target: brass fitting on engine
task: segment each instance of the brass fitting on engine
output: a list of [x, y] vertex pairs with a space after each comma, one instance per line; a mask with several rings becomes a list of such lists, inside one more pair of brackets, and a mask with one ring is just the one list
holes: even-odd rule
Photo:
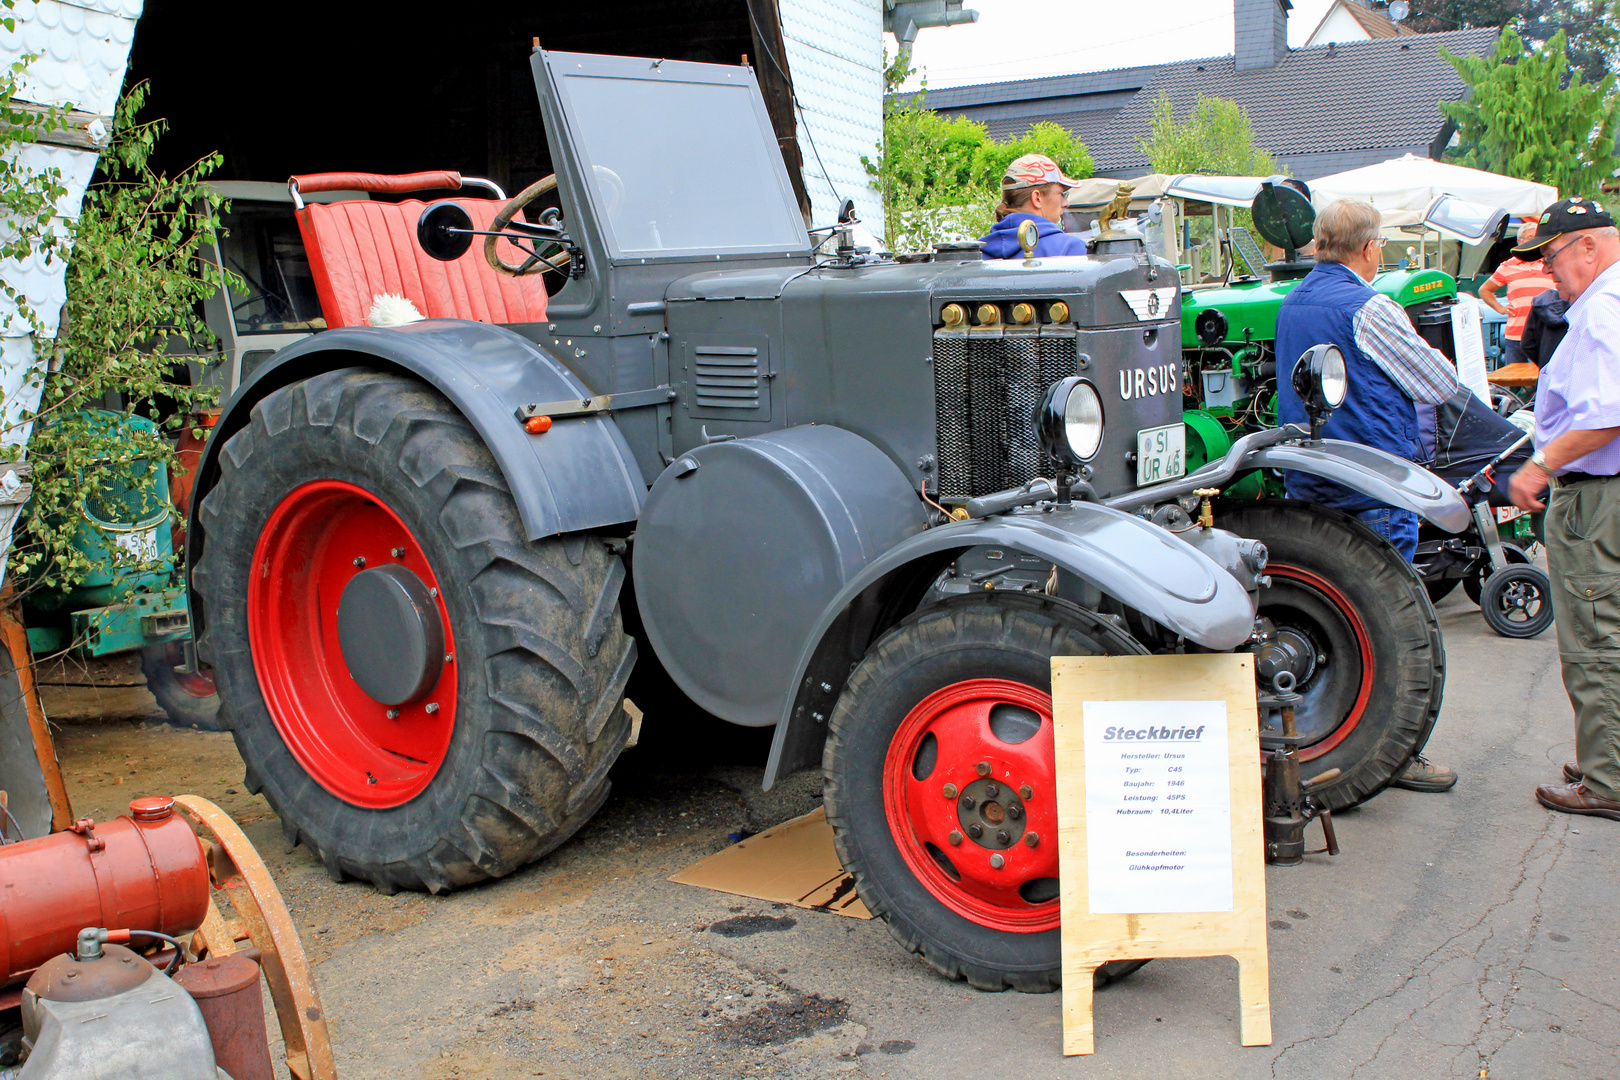
[[1214, 517], [1211, 499], [1220, 494], [1220, 488], [1198, 488], [1192, 493], [1201, 499], [1201, 503], [1198, 524], [1205, 529], [1210, 529], [1214, 527]]

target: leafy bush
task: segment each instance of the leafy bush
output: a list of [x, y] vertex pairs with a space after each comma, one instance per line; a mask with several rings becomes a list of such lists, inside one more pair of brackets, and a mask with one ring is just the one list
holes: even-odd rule
[[[884, 137], [876, 158], [861, 158], [882, 197], [890, 250], [897, 252], [927, 250], [940, 241], [978, 237], [989, 231], [1000, 196], [1000, 181], [1009, 162], [1026, 153], [1037, 152], [1052, 157], [1067, 174], [1078, 179], [1090, 176], [1094, 164], [1084, 144], [1056, 123], [1038, 123], [1018, 139], [1001, 142], [991, 138], [983, 124], [964, 117], [947, 117], [926, 106], [926, 86], [915, 95], [890, 97], [885, 106]], [[890, 66], [891, 87], [904, 79], [911, 72]]]
[[[221, 274], [203, 249], [217, 238], [222, 200], [204, 185], [221, 158], [211, 154], [173, 177], [155, 173], [147, 163], [165, 124], [136, 120], [148, 90], [144, 82], [128, 91], [118, 106], [114, 127], [77, 219], [64, 236], [45, 210], [25, 218], [16, 207], [36, 205], [43, 188], [61, 192], [61, 176], [29, 178], [0, 172], [0, 200], [13, 219], [26, 225], [11, 245], [27, 244], [47, 259], [69, 257], [61, 327], [53, 343], [36, 337], [36, 351], [50, 358], [37, 375], [43, 383], [37, 410], [7, 410], [7, 434], [16, 443], [27, 437], [34, 489], [9, 556], [9, 580], [31, 589], [67, 589], [107, 567], [87, 557], [73, 542], [88, 505], [126, 503], [154, 471], [166, 470], [177, 460], [173, 441], [193, 413], [214, 401], [214, 389], [190, 386], [182, 356], [207, 352], [215, 340], [200, 316], [202, 301], [221, 286]], [[119, 570], [132, 575], [163, 570], [149, 554], [111, 545]], [[19, 64], [0, 80], [0, 102], [9, 103], [25, 65]], [[38, 135], [12, 127], [0, 136], [0, 147]], [[121, 416], [141, 415], [158, 422], [156, 429], [117, 423]], [[20, 445], [6, 447], [11, 459], [22, 456]], [[36, 330], [42, 325], [37, 312], [27, 313]]]

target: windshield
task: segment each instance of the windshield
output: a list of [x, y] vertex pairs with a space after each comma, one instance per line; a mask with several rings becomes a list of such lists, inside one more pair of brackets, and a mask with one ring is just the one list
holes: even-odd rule
[[1501, 208], [1465, 201], [1449, 195], [1441, 195], [1433, 202], [1424, 215], [1424, 222], [1443, 234], [1466, 243], [1479, 244], [1494, 236], [1507, 219], [1507, 212]]
[[616, 256], [650, 257], [702, 253], [772, 253], [806, 250], [809, 245], [804, 223], [785, 185], [779, 150], [766, 137], [750, 83], [724, 84], [567, 74], [563, 80], [596, 204]]

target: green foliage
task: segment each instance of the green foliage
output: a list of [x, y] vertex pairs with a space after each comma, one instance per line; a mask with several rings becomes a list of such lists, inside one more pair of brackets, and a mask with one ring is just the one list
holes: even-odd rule
[[[54, 344], [35, 339], [38, 351], [51, 353], [37, 410], [12, 423], [12, 437], [33, 424], [28, 456], [33, 465], [34, 491], [10, 556], [10, 579], [31, 589], [61, 590], [110, 569], [103, 556], [91, 557], [74, 542], [88, 506], [120, 504], [146, 517], [154, 509], [132, 507], [154, 471], [166, 470], [177, 459], [173, 441], [192, 413], [212, 403], [214, 390], [190, 386], [182, 356], [206, 353], [215, 340], [200, 316], [202, 301], [221, 287], [221, 275], [202, 249], [217, 237], [222, 201], [203, 183], [221, 159], [211, 154], [174, 177], [156, 174], [147, 163], [164, 124], [136, 120], [148, 87], [133, 87], [119, 104], [112, 134], [72, 232], [62, 323]], [[122, 578], [163, 570], [148, 552], [113, 547], [114, 568]], [[118, 421], [140, 415], [159, 422], [156, 427]], [[32, 240], [50, 251], [49, 238], [37, 235]], [[123, 413], [98, 411], [120, 402]], [[0, 183], [8, 198], [12, 185]]]
[[1530, 47], [1511, 27], [1504, 30], [1490, 57], [1459, 57], [1441, 51], [1471, 89], [1466, 101], [1440, 103], [1440, 108], [1458, 127], [1459, 146], [1447, 156], [1461, 165], [1558, 186], [1561, 196], [1597, 196], [1600, 182], [1612, 177], [1618, 163], [1614, 154], [1617, 100], [1614, 75], [1605, 76], [1596, 84], [1587, 84], [1581, 71], [1570, 72], [1565, 37], [1560, 31], [1541, 49]]
[[1226, 99], [1201, 96], [1186, 117], [1177, 120], [1169, 97], [1162, 94], [1155, 100], [1149, 136], [1139, 142], [1140, 149], [1148, 157], [1155, 172], [1170, 174], [1201, 173], [1218, 175], [1263, 176], [1277, 172], [1275, 161], [1266, 151], [1256, 145], [1247, 114], [1237, 103]]
[[[925, 250], [941, 241], [982, 236], [994, 222], [994, 208], [1000, 200], [1000, 181], [1009, 162], [1032, 151], [1049, 155], [1071, 178], [1090, 176], [1093, 162], [1084, 144], [1056, 123], [1038, 123], [1018, 139], [1002, 142], [992, 139], [983, 124], [966, 118], [943, 116], [926, 106], [926, 86], [915, 95], [891, 96], [885, 105], [884, 138], [876, 158], [861, 157], [882, 197], [890, 250], [897, 252]], [[889, 66], [886, 75], [892, 88], [911, 74], [901, 58]]]
[[1414, 0], [1407, 26], [1424, 33], [1454, 30], [1466, 27], [1500, 27], [1512, 25], [1524, 40], [1538, 44], [1548, 42], [1561, 31], [1566, 34], [1571, 64], [1581, 71], [1587, 84], [1597, 83], [1603, 76], [1617, 70], [1617, 54], [1620, 50], [1620, 0]]

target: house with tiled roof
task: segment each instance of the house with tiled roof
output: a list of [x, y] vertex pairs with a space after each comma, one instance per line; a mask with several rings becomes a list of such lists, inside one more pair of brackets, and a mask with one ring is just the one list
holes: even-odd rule
[[1236, 0], [1234, 53], [1166, 64], [928, 91], [927, 104], [938, 112], [981, 120], [998, 139], [1017, 137], [1038, 121], [1054, 121], [1080, 137], [1090, 150], [1098, 176], [1129, 177], [1150, 170], [1139, 144], [1148, 134], [1154, 103], [1162, 94], [1171, 100], [1177, 116], [1187, 115], [1200, 95], [1234, 100], [1248, 113], [1257, 143], [1293, 174], [1306, 180], [1408, 154], [1438, 158], [1456, 131], [1437, 103], [1464, 98], [1466, 86], [1440, 52], [1442, 47], [1455, 55], [1484, 55], [1494, 46], [1498, 32], [1494, 27], [1427, 34], [1405, 33], [1292, 50], [1286, 46], [1289, 0]]
[[1341, 43], [1416, 34], [1411, 28], [1391, 19], [1370, 0], [1335, 0], [1304, 44], [1304, 49], [1335, 43]]

